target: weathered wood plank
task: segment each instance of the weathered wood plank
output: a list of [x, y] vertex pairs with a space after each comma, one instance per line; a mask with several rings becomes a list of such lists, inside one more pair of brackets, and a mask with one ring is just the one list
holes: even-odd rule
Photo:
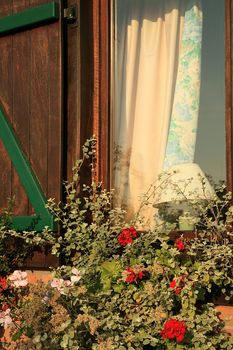
[[[66, 40], [67, 44], [66, 48], [67, 52], [67, 61], [66, 88], [65, 92], [67, 101], [67, 116], [65, 126], [66, 131], [64, 137], [64, 146], [66, 149], [64, 162], [66, 163], [65, 174], [65, 178], [71, 179], [72, 173], [72, 169], [76, 160], [80, 157], [80, 127], [81, 105], [81, 88], [80, 53], [80, 26], [79, 24], [81, 20], [80, 13], [80, 0], [68, 0], [68, 6], [77, 5], [78, 25], [75, 26], [71, 25], [66, 25], [66, 30], [67, 36]], [[86, 84], [82, 80], [82, 84]], [[87, 95], [88, 91], [86, 91]]]
[[[30, 31], [31, 41], [31, 73], [30, 96], [31, 113], [30, 118], [30, 161], [45, 194], [47, 195], [48, 181], [47, 182], [48, 168], [48, 153], [47, 155], [48, 147], [48, 122], [47, 122], [49, 114], [49, 54], [48, 56], [49, 46], [48, 29], [47, 25], [42, 27], [36, 28]], [[39, 0], [31, 0], [31, 6], [35, 6], [45, 2]]]
[[[12, 121], [12, 113], [13, 115], [12, 106], [12, 36], [7, 37], [1, 38], [0, 45], [1, 56], [0, 63], [0, 102], [3, 106]], [[0, 144], [0, 183], [0, 206], [1, 210], [6, 207], [7, 203], [7, 198], [11, 197], [12, 194], [11, 189], [11, 162], [9, 157], [1, 141]], [[8, 0], [2, 0], [0, 8], [0, 16], [4, 16], [8, 15], [12, 13], [12, 2]]]
[[49, 82], [49, 113], [47, 117], [48, 131], [48, 141], [47, 145], [48, 149], [47, 151], [48, 155], [48, 168], [47, 175], [48, 179], [47, 190], [48, 197], [55, 198], [57, 202], [61, 199], [62, 183], [62, 151], [63, 115], [63, 70], [62, 33], [62, 22], [57, 22], [48, 26], [48, 34], [49, 46], [48, 50], [49, 62], [48, 70]]
[[[21, 143], [23, 150], [27, 157], [29, 157], [30, 129], [30, 102], [29, 98], [30, 80], [30, 39], [29, 32], [22, 33], [19, 33], [13, 36], [12, 65], [13, 63], [13, 89], [12, 93], [13, 97], [13, 121], [12, 125]], [[29, 214], [29, 205], [28, 198], [21, 184], [21, 183], [18, 175], [13, 166], [12, 173], [12, 193], [15, 197], [15, 209], [14, 211], [15, 215], [24, 215]], [[13, 0], [13, 13], [18, 13], [29, 7], [29, 0]]]

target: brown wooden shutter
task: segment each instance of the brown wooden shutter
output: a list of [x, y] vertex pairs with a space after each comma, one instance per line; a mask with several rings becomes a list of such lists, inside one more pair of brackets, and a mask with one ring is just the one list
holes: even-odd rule
[[[41, 200], [52, 197], [59, 201], [61, 197], [62, 179], [62, 146], [63, 104], [63, 65], [62, 54], [63, 50], [62, 31], [61, 1], [56, 3], [46, 0], [1, 0], [0, 6], [0, 104], [2, 113], [7, 120], [16, 138], [21, 151], [24, 156], [36, 183], [41, 190]], [[45, 212], [41, 214], [37, 212], [41, 207], [35, 209], [31, 204], [29, 190], [31, 190], [31, 196], [35, 194], [34, 188], [30, 188], [26, 180], [26, 187], [22, 185], [19, 172], [15, 170], [15, 166], [2, 140], [0, 140], [0, 208], [6, 208], [8, 198], [15, 196], [15, 208], [14, 213], [18, 220], [16, 225], [21, 229], [30, 229], [40, 230], [46, 222], [52, 225], [52, 219]], [[32, 16], [30, 10], [37, 9], [35, 18], [39, 16], [39, 11], [50, 14], [54, 7], [57, 12], [56, 16], [32, 24], [15, 30], [2, 33], [1, 20], [7, 16], [22, 14], [22, 17], [16, 17], [15, 23], [27, 15], [31, 20]], [[45, 213], [46, 220], [39, 221]], [[35, 217], [39, 220], [29, 221]], [[27, 226], [32, 221], [32, 225]], [[3, 25], [7, 23], [2, 21]]]

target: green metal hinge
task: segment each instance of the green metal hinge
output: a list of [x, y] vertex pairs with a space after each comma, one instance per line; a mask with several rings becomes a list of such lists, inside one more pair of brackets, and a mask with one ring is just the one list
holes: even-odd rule
[[55, 225], [53, 217], [47, 208], [45, 207], [47, 200], [43, 192], [39, 182], [30, 164], [22, 150], [19, 141], [16, 136], [2, 108], [0, 106], [0, 137], [8, 153], [17, 173], [18, 173], [21, 183], [24, 188], [35, 211], [36, 215], [32, 216], [22, 216], [14, 217], [12, 223], [12, 227], [18, 230], [29, 230], [42, 231], [45, 226], [49, 226], [53, 230], [55, 229]]
[[13, 33], [17, 31], [24, 30], [29, 28], [47, 23], [50, 23], [59, 19], [59, 4], [55, 2], [49, 3], [25, 10], [19, 13], [0, 18], [0, 35], [4, 35]]

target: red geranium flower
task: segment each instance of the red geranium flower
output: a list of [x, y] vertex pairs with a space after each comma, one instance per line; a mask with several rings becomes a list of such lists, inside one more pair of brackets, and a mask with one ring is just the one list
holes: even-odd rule
[[176, 248], [180, 251], [183, 251], [185, 248], [185, 246], [182, 240], [181, 239], [177, 239], [175, 242], [175, 244]]
[[119, 238], [117, 238], [120, 245], [125, 246], [132, 243], [133, 241], [132, 237], [131, 237], [130, 233], [129, 233], [125, 230], [117, 237]]
[[176, 279], [173, 279], [170, 284], [170, 288], [174, 289], [175, 288], [177, 284], [175, 280]]
[[7, 289], [8, 287], [7, 281], [6, 277], [0, 277], [0, 292], [2, 292], [2, 291]]
[[137, 281], [138, 279], [141, 280], [145, 275], [145, 273], [137, 268], [128, 267], [123, 273], [122, 272], [124, 282], [128, 283], [132, 283]]
[[182, 289], [181, 287], [177, 287], [177, 284], [175, 279], [173, 279], [170, 284], [170, 288], [174, 289], [174, 291], [176, 294], [180, 294], [180, 293]]
[[176, 294], [180, 294], [180, 293], [182, 289], [185, 285], [185, 283], [186, 275], [182, 275], [178, 277], [177, 278], [172, 280], [170, 283], [170, 288], [174, 289], [174, 291]]
[[141, 270], [138, 274], [138, 278], [141, 279], [145, 276], [145, 273], [142, 271]]
[[117, 239], [119, 244], [123, 246], [125, 246], [129, 244], [132, 244], [133, 240], [133, 239], [137, 237], [137, 232], [135, 228], [131, 226], [130, 228], [125, 228], [118, 237]]
[[136, 281], [137, 279], [137, 277], [135, 273], [132, 268], [130, 268], [130, 267], [126, 269], [127, 277], [126, 275], [125, 282], [128, 283], [132, 283]]
[[137, 231], [136, 230], [132, 225], [129, 229], [130, 233], [132, 238], [136, 238], [137, 236]]
[[175, 294], [178, 294], [176, 295], [180, 294], [180, 293], [182, 289], [181, 287], [177, 287], [175, 290]]
[[183, 321], [181, 321], [174, 319], [170, 319], [165, 322], [163, 330], [160, 333], [163, 339], [176, 339], [177, 342], [182, 342], [184, 339], [187, 327]]

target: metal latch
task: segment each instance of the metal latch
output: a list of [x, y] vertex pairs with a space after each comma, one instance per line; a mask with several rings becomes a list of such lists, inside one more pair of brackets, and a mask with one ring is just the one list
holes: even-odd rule
[[77, 24], [77, 6], [75, 5], [69, 7], [64, 9], [64, 17], [67, 21], [68, 23], [73, 24]]

